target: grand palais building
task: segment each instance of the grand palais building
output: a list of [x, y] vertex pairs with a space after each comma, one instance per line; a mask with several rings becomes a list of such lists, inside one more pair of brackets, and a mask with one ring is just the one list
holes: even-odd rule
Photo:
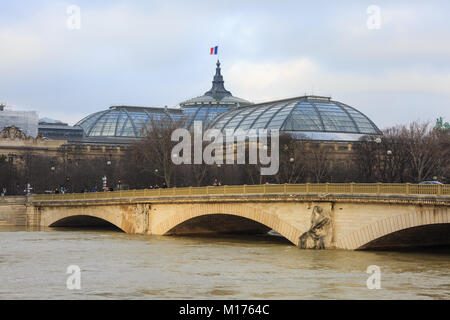
[[181, 102], [177, 108], [158, 107], [114, 106], [86, 116], [73, 126], [46, 118], [38, 120], [36, 112], [14, 112], [0, 107], [0, 154], [16, 154], [23, 150], [32, 150], [54, 154], [64, 150], [80, 149], [90, 155], [108, 154], [112, 157], [121, 154], [126, 146], [141, 138], [144, 133], [144, 127], [151, 127], [151, 120], [156, 121], [169, 118], [183, 123], [186, 128], [192, 128], [194, 121], [203, 121], [203, 129], [212, 128], [223, 130], [228, 129], [277, 129], [282, 133], [289, 133], [297, 139], [327, 145], [333, 150], [351, 150], [351, 145], [365, 135], [381, 135], [380, 131], [370, 119], [355, 108], [327, 97], [315, 96], [302, 96], [255, 104], [247, 100], [233, 96], [225, 87], [220, 65], [218, 60], [211, 89], [200, 96]]

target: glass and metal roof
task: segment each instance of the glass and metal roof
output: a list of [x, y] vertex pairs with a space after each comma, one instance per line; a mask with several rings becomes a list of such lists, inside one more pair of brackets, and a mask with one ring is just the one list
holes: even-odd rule
[[202, 121], [203, 124], [206, 125], [211, 122], [214, 118], [220, 114], [225, 112], [235, 107], [223, 105], [211, 104], [203, 104], [196, 107], [183, 108], [183, 113], [185, 117], [186, 121], [186, 128], [190, 129], [194, 121]]
[[333, 101], [329, 97], [307, 96], [294, 98], [252, 105], [234, 109], [220, 115], [210, 123], [210, 128], [214, 128], [222, 130], [229, 129], [236, 130], [240, 129], [244, 130], [253, 129], [277, 129], [285, 132], [289, 132], [300, 138], [319, 140], [343, 140], [348, 141], [357, 140], [363, 135], [371, 134], [374, 135], [382, 134], [376, 126], [369, 118], [354, 108], [339, 102]]
[[76, 126], [80, 126], [83, 128], [86, 137], [127, 137], [131, 138], [142, 137], [144, 127], [151, 127], [151, 119], [154, 119], [155, 121], [167, 119], [172, 119], [176, 121], [180, 120], [183, 116], [181, 110], [177, 109], [143, 107], [121, 106], [115, 106], [105, 110], [89, 115], [77, 123]]
[[183, 109], [183, 112], [186, 118], [186, 127], [190, 129], [194, 121], [202, 121], [205, 126], [218, 115], [226, 111], [242, 106], [251, 105], [252, 103], [244, 99], [233, 96], [230, 91], [225, 89], [223, 77], [221, 73], [220, 62], [217, 61], [216, 73], [214, 76], [212, 83], [212, 88], [203, 95], [180, 103], [180, 105]]

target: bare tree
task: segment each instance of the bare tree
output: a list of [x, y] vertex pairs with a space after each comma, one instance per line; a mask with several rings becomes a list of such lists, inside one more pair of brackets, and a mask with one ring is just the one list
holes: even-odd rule
[[144, 129], [144, 136], [142, 140], [132, 146], [132, 153], [134, 153], [134, 157], [140, 161], [139, 172], [146, 174], [152, 174], [161, 179], [165, 182], [167, 186], [171, 186], [174, 182], [175, 165], [171, 159], [171, 152], [175, 144], [176, 143], [171, 141], [171, 135], [174, 130], [183, 126], [182, 120], [177, 121], [167, 116], [167, 117], [158, 120], [151, 118], [150, 126]]
[[317, 145], [319, 146], [314, 146], [309, 150], [308, 165], [308, 169], [309, 173], [313, 178], [316, 183], [323, 182], [329, 174], [330, 170], [330, 164], [329, 155], [327, 151], [323, 145]]
[[280, 147], [279, 156], [279, 172], [275, 177], [275, 181], [280, 184], [283, 183], [299, 183], [299, 181], [305, 177], [308, 164], [308, 156], [309, 152], [307, 149], [307, 143], [303, 141], [296, 141], [291, 135], [285, 134], [281, 134], [279, 140]]
[[426, 179], [430, 179], [436, 171], [436, 168], [439, 161], [438, 136], [435, 131], [430, 128], [430, 122], [424, 123], [412, 122], [408, 129], [404, 128], [404, 134], [406, 138], [406, 148], [410, 156], [410, 168], [412, 176], [416, 183]]
[[354, 160], [359, 172], [358, 176], [358, 180], [362, 182], [413, 182], [417, 183], [426, 180], [430, 180], [434, 178], [438, 178], [444, 181], [448, 177], [449, 167], [449, 150], [450, 142], [449, 133], [444, 130], [434, 129], [427, 123], [414, 122], [409, 125], [396, 126], [383, 130], [383, 137], [363, 137], [355, 146], [355, 153]]

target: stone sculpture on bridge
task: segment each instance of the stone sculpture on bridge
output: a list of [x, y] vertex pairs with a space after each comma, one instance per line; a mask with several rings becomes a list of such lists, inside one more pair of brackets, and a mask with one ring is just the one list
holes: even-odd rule
[[331, 242], [332, 230], [332, 225], [331, 216], [329, 212], [325, 212], [320, 206], [314, 206], [311, 217], [311, 226], [309, 230], [301, 235], [299, 239], [299, 244], [300, 248], [305, 249], [326, 249]]

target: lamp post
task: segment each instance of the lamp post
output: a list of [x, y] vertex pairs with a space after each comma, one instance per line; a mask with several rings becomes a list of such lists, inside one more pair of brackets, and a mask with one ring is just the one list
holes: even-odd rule
[[66, 149], [63, 155], [64, 167], [64, 172], [65, 181], [60, 187], [60, 192], [62, 193], [66, 193], [68, 190], [68, 182], [70, 181], [69, 172], [69, 164], [70, 160], [69, 158], [69, 154]]
[[294, 164], [295, 160], [294, 157], [292, 157], [289, 159], [290, 165], [291, 163], [291, 168], [289, 178], [287, 182], [287, 183], [291, 183], [292, 182], [291, 180], [294, 175]]
[[154, 169], [154, 174], [156, 179], [155, 180], [155, 189], [157, 185], [159, 186], [156, 182], [158, 181], [159, 175], [158, 176], [159, 171], [158, 169]]
[[374, 167], [375, 171], [373, 175], [378, 175], [378, 181], [383, 180], [383, 175], [381, 172], [381, 164], [380, 149], [382, 141], [383, 140], [379, 137], [378, 137], [374, 140], [376, 144], [375, 153], [375, 165]]
[[13, 178], [13, 155], [9, 154], [8, 156], [9, 170], [9, 174], [10, 186], [9, 184], [10, 191], [12, 195], [16, 195], [16, 189], [15, 187], [16, 183]]
[[[108, 191], [109, 187], [108, 189], [107, 182], [108, 178], [111, 179], [111, 180], [114, 185], [114, 180], [112, 176], [111, 168], [112, 164], [112, 160], [111, 159], [112, 155], [109, 155], [109, 160], [106, 161], [106, 173], [102, 180], [104, 185], [103, 186], [104, 191]], [[103, 180], [105, 177], [106, 179]]]
[[50, 171], [51, 169], [52, 175], [52, 179], [51, 184], [52, 188], [51, 186], [52, 190], [51, 189], [52, 193], [54, 190], [53, 186], [55, 182], [55, 168], [56, 170], [55, 166], [51, 166]]
[[389, 183], [392, 183], [394, 179], [394, 173], [393, 175], [394, 170], [392, 161], [393, 159], [393, 152], [391, 150], [387, 150], [386, 153], [387, 158], [389, 162]]

